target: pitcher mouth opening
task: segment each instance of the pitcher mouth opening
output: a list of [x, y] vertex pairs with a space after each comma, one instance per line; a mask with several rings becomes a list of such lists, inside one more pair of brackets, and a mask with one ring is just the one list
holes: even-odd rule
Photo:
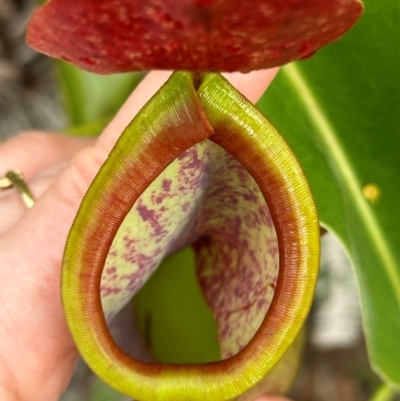
[[[208, 362], [229, 358], [245, 347], [254, 335], [264, 318], [272, 299], [278, 276], [279, 262], [278, 242], [269, 209], [256, 182], [236, 160], [219, 146], [209, 140], [189, 149], [178, 157], [175, 163], [179, 165], [179, 182], [172, 185], [168, 169], [159, 176], [137, 201], [127, 217], [128, 222], [122, 224], [111, 246], [102, 278], [102, 303], [108, 320], [112, 320], [115, 310], [112, 303], [125, 297], [129, 299], [141, 288], [146, 292], [146, 279], [155, 274], [166, 255], [189, 245], [192, 250], [192, 275], [192, 292], [197, 290], [205, 308], [210, 310], [217, 328], [213, 342], [217, 342], [220, 350], [218, 358], [214, 358]], [[142, 335], [149, 339], [150, 327], [158, 324], [153, 315], [158, 316], [154, 300], [149, 301], [153, 307], [141, 321]], [[170, 311], [164, 311], [173, 320], [172, 314], [186, 308], [187, 318], [192, 315], [184, 298]], [[180, 277], [175, 277], [175, 282], [169, 282], [163, 292], [167, 300], [173, 297], [174, 285], [179, 285]], [[170, 221], [177, 218], [168, 212], [180, 210], [178, 221]], [[162, 288], [160, 284], [153, 297], [159, 299]], [[169, 331], [168, 318], [164, 315], [164, 330]], [[166, 228], [174, 226], [175, 232], [172, 236]], [[136, 233], [148, 233], [144, 239]], [[177, 337], [183, 328], [176, 327]], [[152, 248], [148, 243], [149, 239], [155, 242]], [[173, 193], [175, 186], [180, 188], [179, 192]], [[168, 271], [163, 274], [168, 283]], [[204, 362], [203, 358], [189, 362]], [[175, 362], [173, 358], [162, 362]], [[159, 300], [162, 309], [165, 301]], [[182, 326], [188, 324], [182, 319]]]

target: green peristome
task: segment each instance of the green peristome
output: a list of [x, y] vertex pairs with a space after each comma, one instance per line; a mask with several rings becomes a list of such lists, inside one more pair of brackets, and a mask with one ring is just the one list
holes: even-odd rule
[[[84, 198], [68, 239], [63, 266], [63, 299], [68, 322], [79, 349], [92, 368], [109, 383], [130, 396], [140, 399], [185, 399], [185, 394], [190, 394], [190, 398], [201, 400], [206, 395], [216, 400], [230, 399], [243, 393], [262, 378], [285, 353], [295, 337], [308, 311], [315, 283], [319, 256], [318, 221], [310, 194], [299, 165], [288, 147], [264, 117], [220, 75], [212, 74], [202, 77], [197, 93], [190, 73], [175, 73], [142, 110], [121, 136]], [[136, 290], [140, 288], [166, 254], [194, 241], [200, 266], [198, 270], [207, 301], [215, 308], [226, 359], [234, 354], [235, 359], [203, 365], [197, 364], [176, 367], [172, 365], [153, 365], [139, 360], [128, 360], [110, 341], [100, 309], [100, 289], [105, 315], [111, 320]], [[263, 320], [276, 285], [282, 290], [275, 294], [275, 310], [272, 332]], [[254, 175], [253, 179], [234, 158], [217, 145], [204, 140], [211, 134], [219, 144], [234, 153]], [[167, 172], [170, 167], [174, 178], [184, 180], [177, 187], [177, 203], [170, 202], [172, 184]], [[237, 185], [235, 180], [243, 186], [234, 187], [235, 199], [219, 197], [224, 191], [223, 185]], [[222, 169], [211, 164], [207, 168], [199, 157], [202, 151], [206, 160], [222, 160]], [[280, 263], [285, 268], [278, 281], [276, 252], [286, 255]], [[276, 215], [270, 216], [265, 200], [270, 201], [273, 195], [273, 188], [278, 192], [272, 204]], [[131, 273], [119, 264], [121, 259], [137, 265]], [[226, 273], [228, 268], [230, 286], [215, 286]], [[152, 192], [152, 180], [165, 192], [163, 198]], [[174, 220], [162, 220], [172, 207], [176, 207]], [[282, 249], [278, 249], [273, 223], [277, 223]], [[120, 223], [128, 216], [130, 231], [117, 234], [125, 225]], [[138, 254], [137, 245], [142, 234], [149, 236]], [[221, 371], [220, 381], [215, 380], [217, 365], [230, 367]], [[224, 180], [224, 175], [230, 168], [235, 172], [233, 180]], [[246, 210], [246, 201], [250, 200], [249, 215], [240, 216], [239, 211]], [[221, 185], [214, 188], [208, 177], [214, 177]], [[225, 128], [234, 141], [226, 145]], [[199, 192], [194, 203], [188, 204], [193, 196], [190, 190]], [[185, 183], [184, 170], [194, 168]], [[230, 201], [233, 205], [226, 215], [217, 214], [225, 211]], [[247, 344], [261, 323], [256, 339]], [[224, 264], [223, 254], [230, 254], [229, 263]], [[257, 179], [263, 192], [255, 193]], [[236, 299], [236, 288], [246, 290]], [[207, 204], [207, 194], [215, 198], [211, 204]], [[163, 205], [165, 197], [167, 203], [157, 211], [151, 207]], [[196, 177], [203, 167], [206, 176]], [[100, 272], [106, 262], [103, 277]], [[214, 135], [209, 120], [215, 127]]]

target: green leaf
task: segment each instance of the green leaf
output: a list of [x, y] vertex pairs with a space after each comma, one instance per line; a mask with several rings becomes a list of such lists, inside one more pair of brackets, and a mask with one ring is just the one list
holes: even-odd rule
[[400, 344], [400, 188], [397, 183], [400, 175], [400, 142], [398, 138], [400, 127], [399, 111], [400, 83], [398, 79], [400, 26], [400, 3], [396, 0], [365, 0], [365, 13], [354, 29], [338, 42], [322, 50], [312, 59], [285, 67], [259, 104], [261, 108], [278, 128], [293, 148], [301, 161], [311, 185], [320, 213], [321, 224], [336, 233], [346, 247], [355, 268], [359, 285], [366, 338], [371, 361], [375, 369], [384, 379], [400, 386], [399, 350]]

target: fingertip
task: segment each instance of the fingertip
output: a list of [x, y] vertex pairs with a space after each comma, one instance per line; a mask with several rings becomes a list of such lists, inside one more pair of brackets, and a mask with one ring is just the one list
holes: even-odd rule
[[273, 68], [271, 69], [254, 71], [247, 73], [233, 72], [235, 73], [223, 73], [222, 75], [240, 92], [249, 99], [253, 103], [257, 102], [262, 95], [270, 84], [278, 72], [279, 68]]

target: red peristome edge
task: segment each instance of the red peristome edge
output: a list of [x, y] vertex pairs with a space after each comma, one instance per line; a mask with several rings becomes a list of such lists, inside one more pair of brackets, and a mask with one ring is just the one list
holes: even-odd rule
[[338, 39], [353, 26], [362, 13], [363, 5], [357, 0], [261, 0], [257, 1], [229, 0], [224, 1], [208, 0], [166, 0], [161, 4], [156, 0], [83, 0], [72, 2], [68, 0], [52, 0], [34, 12], [28, 26], [27, 41], [33, 48], [50, 56], [62, 59], [86, 70], [102, 74], [154, 69], [164, 69], [196, 71], [247, 71], [274, 67], [309, 57], [321, 47]]

